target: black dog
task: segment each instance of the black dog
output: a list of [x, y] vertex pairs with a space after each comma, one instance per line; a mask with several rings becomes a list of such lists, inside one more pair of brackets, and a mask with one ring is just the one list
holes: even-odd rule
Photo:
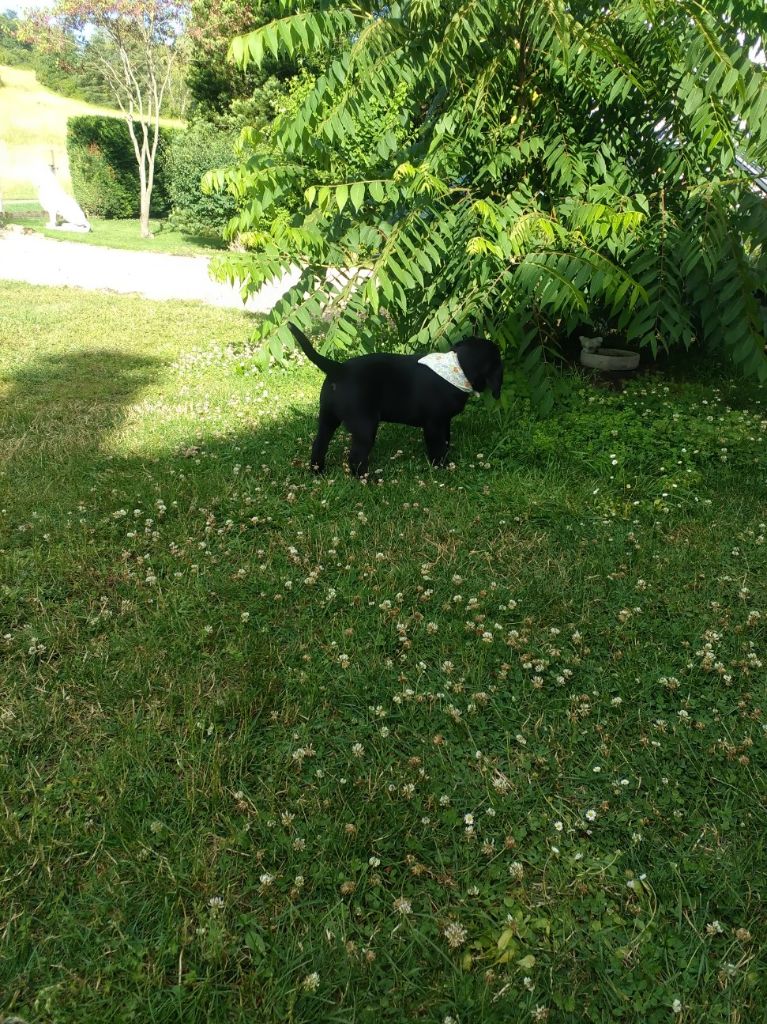
[[368, 472], [368, 460], [380, 422], [395, 422], [423, 428], [429, 461], [438, 466], [445, 463], [449, 445], [451, 419], [463, 410], [470, 395], [489, 389], [495, 399], [499, 398], [502, 383], [503, 367], [498, 347], [489, 340], [471, 337], [459, 342], [448, 353], [424, 357], [383, 354], [362, 355], [340, 363], [320, 355], [300, 330], [291, 323], [290, 330], [306, 356], [327, 375], [321, 391], [318, 430], [312, 447], [311, 466], [317, 472], [324, 470], [327, 448], [334, 433], [342, 422], [352, 435], [349, 463], [351, 473], [360, 477]]

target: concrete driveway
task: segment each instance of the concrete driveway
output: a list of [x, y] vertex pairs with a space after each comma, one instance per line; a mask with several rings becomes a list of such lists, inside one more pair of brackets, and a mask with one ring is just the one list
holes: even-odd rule
[[210, 259], [204, 256], [182, 256], [115, 249], [49, 238], [17, 229], [0, 230], [0, 279], [44, 285], [56, 285], [125, 293], [137, 293], [155, 300], [179, 299], [263, 313], [269, 312], [282, 294], [297, 280], [299, 273], [297, 269], [278, 282], [265, 285], [244, 304], [236, 288], [211, 280], [208, 271]]

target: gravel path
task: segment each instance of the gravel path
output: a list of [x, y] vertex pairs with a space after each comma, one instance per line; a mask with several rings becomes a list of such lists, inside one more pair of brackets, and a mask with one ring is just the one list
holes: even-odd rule
[[244, 309], [253, 312], [268, 312], [287, 288], [297, 279], [298, 271], [277, 283], [266, 285], [244, 305], [237, 289], [211, 280], [208, 273], [209, 258], [204, 256], [182, 256], [114, 249], [48, 238], [38, 234], [0, 229], [0, 279], [45, 285], [59, 285], [126, 293], [138, 293], [154, 300], [174, 299], [199, 301], [215, 306]]

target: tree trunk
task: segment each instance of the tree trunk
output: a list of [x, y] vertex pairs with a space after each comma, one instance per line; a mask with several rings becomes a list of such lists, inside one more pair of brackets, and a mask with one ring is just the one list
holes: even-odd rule
[[153, 238], [149, 225], [150, 208], [153, 176], [151, 167], [148, 176], [146, 166], [148, 154], [142, 152], [142, 160], [139, 167], [140, 183], [140, 233], [142, 238]]
[[144, 185], [142, 184], [140, 200], [140, 232], [142, 238], [149, 238], [153, 237], [152, 233], [149, 226], [150, 206], [151, 195], [147, 191]]

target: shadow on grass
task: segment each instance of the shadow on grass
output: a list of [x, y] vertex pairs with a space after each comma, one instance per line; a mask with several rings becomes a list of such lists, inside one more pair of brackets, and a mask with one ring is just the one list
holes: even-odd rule
[[158, 377], [162, 363], [159, 359], [126, 355], [107, 350], [89, 350], [41, 358], [13, 374], [11, 387], [6, 393], [0, 414], [0, 469], [14, 489], [39, 481], [50, 486], [60, 473], [65, 479], [73, 473], [78, 474], [99, 451], [104, 437], [123, 422], [126, 409], [141, 391]]
[[187, 244], [204, 249], [209, 249], [213, 251], [220, 251], [228, 249], [228, 244], [218, 235], [210, 233], [190, 231], [175, 227], [167, 222], [160, 222], [153, 230], [154, 236], [159, 237], [170, 232], [179, 234]]
[[156, 376], [151, 370], [160, 364], [156, 358], [121, 354], [109, 349], [94, 349], [44, 357], [14, 373], [15, 389], [6, 397], [7, 408], [39, 405], [43, 400], [46, 405], [72, 401], [78, 405], [95, 405], [119, 408]]

